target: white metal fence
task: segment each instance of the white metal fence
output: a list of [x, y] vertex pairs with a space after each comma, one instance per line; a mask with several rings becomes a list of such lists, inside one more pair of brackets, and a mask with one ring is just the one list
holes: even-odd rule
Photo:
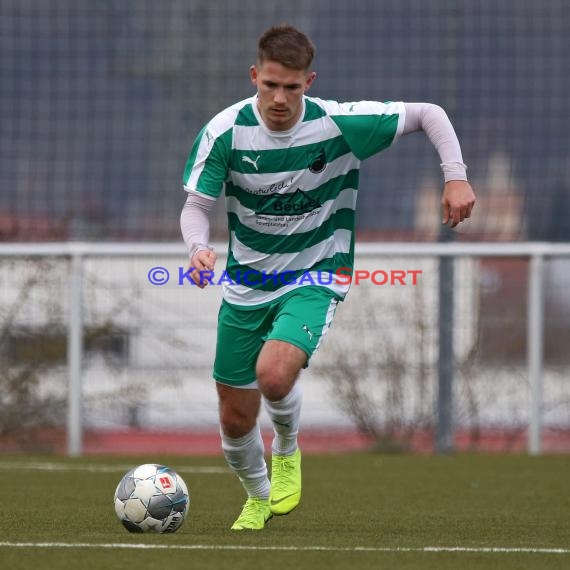
[[[151, 375], [158, 391], [166, 388], [173, 369], [183, 368], [187, 380], [190, 366], [202, 376], [208, 375], [214, 349], [216, 307], [220, 297], [219, 286], [198, 294], [176, 284], [178, 275], [162, 288], [148, 282], [149, 269], [159, 266], [175, 272], [186, 263], [186, 250], [182, 244], [61, 243], [35, 244], [0, 244], [0, 317], [12, 314], [11, 326], [16, 329], [14, 313], [10, 308], [21, 296], [21, 277], [33, 260], [57, 260], [66, 264], [57, 271], [55, 287], [64, 287], [60, 294], [64, 308], [58, 318], [59, 325], [66, 328], [66, 364], [60, 367], [59, 373], [66, 376], [68, 453], [74, 455], [82, 454], [82, 436], [85, 423], [85, 379], [87, 374], [85, 347], [87, 332], [94, 330], [94, 306], [111, 315], [118, 344], [121, 330], [137, 331], [130, 340], [130, 366]], [[564, 296], [570, 291], [570, 244], [530, 243], [459, 243], [447, 244], [403, 243], [356, 245], [356, 268], [371, 273], [377, 269], [413, 269], [422, 271], [417, 288], [353, 287], [344, 305], [353, 307], [336, 317], [350, 334], [335, 337], [333, 326], [331, 345], [336, 357], [346, 351], [346, 362], [360, 350], [383, 350], [385, 341], [412, 361], [418, 357], [409, 347], [409, 320], [421, 310], [426, 359], [432, 371], [431, 395], [434, 389], [433, 368], [437, 353], [437, 258], [453, 256], [457, 268], [455, 280], [455, 351], [458, 361], [474, 351], [480, 329], [481, 289], [484, 285], [481, 266], [485, 259], [510, 260], [530, 260], [526, 276], [512, 275], [513, 285], [526, 290], [526, 358], [522, 368], [529, 397], [522, 400], [527, 409], [523, 415], [528, 424], [528, 451], [533, 454], [541, 453], [541, 431], [544, 413], [544, 382], [545, 283], [550, 288], [546, 267], [553, 258], [563, 260], [554, 288]], [[157, 345], [145, 329], [154, 321], [169, 329], [178, 328], [191, 342], [186, 344], [170, 339], [158, 357], [153, 357], [144, 346]], [[50, 326], [46, 314], [54, 288], [16, 324], [31, 323], [43, 330]], [[382, 314], [382, 322], [391, 329], [383, 342], [371, 324], [362, 322], [366, 301]], [[513, 402], [505, 401], [503, 408], [487, 405], [485, 421], [510, 421], [500, 417]], [[333, 354], [325, 352], [327, 339], [315, 368], [326, 374], [326, 366]], [[122, 289], [122, 297], [113, 304], [101, 293], [101, 282], [108, 291]], [[566, 398], [564, 363], [556, 391], [562, 386], [562, 400]], [[566, 403], [557, 422], [568, 428]], [[127, 368], [120, 365], [113, 380], [119, 383]], [[199, 399], [200, 386], [191, 384], [191, 398]], [[500, 365], [493, 368], [493, 376], [507, 378]], [[213, 418], [196, 408], [195, 414], [212, 423]], [[215, 246], [223, 261], [224, 244]], [[185, 354], [186, 360], [176, 360], [176, 354]], [[314, 422], [322, 410], [314, 408]], [[99, 289], [91, 287], [95, 275]], [[321, 419], [325, 423], [331, 419], [326, 414]], [[411, 291], [420, 292], [412, 301]], [[134, 259], [138, 265], [127, 267]], [[101, 376], [92, 381], [101, 384]], [[155, 303], [158, 294], [162, 302]], [[515, 387], [515, 393], [525, 391]]]

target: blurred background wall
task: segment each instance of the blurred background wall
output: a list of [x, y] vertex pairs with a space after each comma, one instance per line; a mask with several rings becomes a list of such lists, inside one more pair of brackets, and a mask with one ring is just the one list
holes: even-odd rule
[[[478, 215], [464, 231], [479, 239], [564, 241], [570, 238], [569, 142], [570, 116], [568, 112], [570, 5], [566, 0], [479, 0], [360, 0], [350, 3], [333, 0], [300, 1], [144, 0], [1, 0], [0, 11], [0, 237], [5, 240], [179, 240], [178, 215], [184, 199], [180, 181], [186, 157], [201, 126], [222, 108], [253, 94], [247, 70], [255, 58], [257, 37], [271, 24], [289, 20], [312, 36], [319, 50], [314, 65], [319, 77], [310, 94], [327, 99], [430, 101], [445, 107], [460, 136], [470, 177], [479, 194]], [[396, 148], [368, 161], [363, 171], [358, 222], [361, 236], [389, 240], [432, 240], [438, 235], [437, 203], [442, 180], [436, 155], [423, 136], [402, 138]], [[225, 238], [225, 221], [221, 206], [214, 225], [214, 237]]]
[[[570, 163], [568, 95], [570, 91], [570, 3], [566, 0], [354, 0], [271, 1], [171, 0], [0, 0], [0, 241], [10, 243], [47, 241], [180, 242], [179, 215], [185, 197], [181, 180], [186, 158], [201, 127], [219, 110], [253, 94], [247, 71], [255, 59], [257, 39], [268, 26], [287, 20], [307, 32], [317, 45], [317, 81], [309, 93], [326, 99], [427, 101], [443, 105], [455, 125], [478, 199], [472, 218], [455, 232], [457, 241], [570, 241]], [[153, 265], [166, 265], [174, 272], [186, 262], [181, 259], [97, 257], [87, 261], [84, 270], [84, 376], [86, 427], [216, 428], [215, 388], [210, 378], [219, 287], [204, 295], [171, 284], [165, 289], [149, 285], [146, 274]], [[326, 427], [351, 425], [398, 436], [433, 427], [437, 361], [437, 262], [419, 258], [409, 260], [412, 269], [425, 268], [420, 286], [400, 291], [357, 287], [339, 310], [337, 323], [307, 376], [306, 423]], [[456, 263], [454, 332], [456, 344], [456, 420], [477, 441], [484, 427], [503, 426], [518, 438], [527, 427], [529, 393], [526, 345], [528, 259], [461, 259]], [[22, 432], [21, 427], [62, 426], [65, 417], [68, 371], [66, 363], [69, 269], [68, 259], [0, 258], [0, 437]], [[424, 135], [411, 135], [363, 165], [357, 220], [359, 241], [436, 241], [439, 237], [442, 178], [438, 157]], [[545, 260], [545, 424], [569, 437], [570, 263], [567, 256]], [[372, 382], [360, 389], [377, 395], [368, 424], [347, 411], [347, 400], [339, 400], [338, 371]], [[227, 239], [223, 198], [212, 216], [212, 239]], [[380, 269], [402, 261], [377, 257], [356, 262]]]

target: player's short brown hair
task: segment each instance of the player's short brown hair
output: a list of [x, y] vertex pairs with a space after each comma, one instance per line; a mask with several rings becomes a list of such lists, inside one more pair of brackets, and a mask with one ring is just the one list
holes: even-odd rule
[[272, 27], [265, 31], [258, 41], [258, 63], [262, 63], [267, 60], [277, 62], [288, 68], [305, 71], [309, 69], [315, 54], [315, 46], [306, 34], [305, 34], [290, 24], [284, 23]]

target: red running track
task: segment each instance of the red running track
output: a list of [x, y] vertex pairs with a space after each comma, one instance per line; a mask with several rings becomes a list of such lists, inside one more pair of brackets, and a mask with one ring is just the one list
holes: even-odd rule
[[[203, 431], [126, 429], [86, 431], [84, 435], [84, 452], [88, 455], [209, 455], [221, 455], [219, 435], [216, 430]], [[339, 453], [371, 449], [387, 452], [399, 451], [428, 454], [433, 452], [433, 435], [430, 431], [417, 432], [403, 445], [375, 445], [373, 439], [359, 434], [356, 430], [338, 429], [307, 429], [301, 432], [299, 442], [304, 453]], [[457, 452], [508, 453], [524, 453], [527, 449], [527, 430], [488, 429], [479, 431], [476, 438], [472, 432], [458, 431], [455, 437], [455, 448]], [[63, 430], [42, 430], [41, 433], [30, 434], [25, 438], [0, 438], [0, 452], [37, 452], [66, 454], [66, 436]], [[570, 453], [570, 430], [543, 430], [543, 453]], [[270, 449], [272, 434], [266, 431], [263, 435], [266, 449]]]

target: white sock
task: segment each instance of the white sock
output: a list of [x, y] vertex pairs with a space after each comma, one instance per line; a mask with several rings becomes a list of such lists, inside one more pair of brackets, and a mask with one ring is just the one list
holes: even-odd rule
[[272, 444], [272, 453], [278, 455], [292, 455], [297, 449], [297, 437], [299, 429], [301, 407], [302, 401], [302, 391], [297, 381], [287, 396], [281, 400], [272, 402], [264, 398], [264, 405], [273, 423], [274, 431], [274, 438]]
[[259, 426], [257, 423], [252, 431], [244, 436], [239, 438], [231, 438], [226, 435], [220, 430], [222, 442], [222, 447], [224, 455], [229, 466], [236, 474], [240, 480], [249, 497], [255, 497], [268, 498], [270, 491], [270, 483], [267, 474], [267, 468], [264, 456], [264, 447]]

